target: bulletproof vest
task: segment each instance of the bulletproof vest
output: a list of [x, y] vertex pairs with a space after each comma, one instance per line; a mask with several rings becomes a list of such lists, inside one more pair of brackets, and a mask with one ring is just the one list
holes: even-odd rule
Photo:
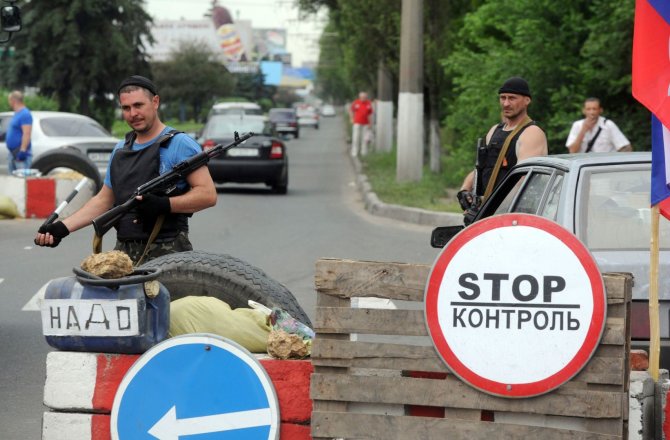
[[[160, 148], [168, 148], [170, 141], [180, 131], [172, 130], [157, 139], [154, 143], [140, 150], [133, 150], [132, 146], [136, 138], [136, 132], [129, 132], [125, 138], [124, 146], [114, 152], [110, 168], [110, 177], [115, 200], [115, 206], [128, 200], [134, 193], [137, 188], [160, 174]], [[121, 218], [115, 226], [118, 240], [147, 240], [155, 223], [157, 216], [141, 217], [137, 209], [131, 209]], [[188, 215], [184, 214], [169, 213], [165, 215], [165, 219], [155, 242], [172, 240], [182, 231], [188, 232]], [[170, 197], [185, 193], [188, 189], [170, 191]]]
[[[488, 144], [482, 155], [479, 159], [480, 163], [480, 168], [478, 174], [477, 191], [477, 195], [483, 196], [496, 164], [498, 157], [507, 138], [513, 130], [503, 131], [504, 123], [500, 123], [494, 131]], [[533, 120], [516, 133], [509, 146], [496, 179], [494, 187], [498, 185], [503, 180], [507, 173], [518, 161], [516, 154], [516, 144], [520, 136], [527, 127], [532, 125], [536, 125]]]

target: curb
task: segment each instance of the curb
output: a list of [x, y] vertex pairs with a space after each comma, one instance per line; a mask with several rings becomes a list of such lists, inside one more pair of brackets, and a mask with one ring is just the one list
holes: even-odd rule
[[463, 215], [458, 213], [437, 212], [418, 208], [407, 207], [400, 205], [388, 204], [381, 202], [375, 192], [373, 192], [366, 175], [362, 174], [362, 166], [358, 158], [346, 153], [350, 159], [354, 168], [356, 175], [356, 185], [363, 198], [365, 209], [370, 213], [377, 216], [384, 217], [409, 223], [431, 226], [452, 226], [463, 225]]

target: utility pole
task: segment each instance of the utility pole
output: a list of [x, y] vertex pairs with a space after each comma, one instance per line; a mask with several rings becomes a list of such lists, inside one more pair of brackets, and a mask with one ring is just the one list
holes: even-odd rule
[[388, 152], [392, 151], [394, 127], [393, 126], [393, 87], [391, 75], [384, 62], [380, 61], [378, 67], [377, 89], [378, 93], [377, 99], [376, 118], [376, 151]]
[[398, 138], [396, 181], [421, 181], [423, 168], [424, 134], [423, 109], [424, 105], [423, 86], [423, 0], [402, 0], [400, 70], [397, 129]]

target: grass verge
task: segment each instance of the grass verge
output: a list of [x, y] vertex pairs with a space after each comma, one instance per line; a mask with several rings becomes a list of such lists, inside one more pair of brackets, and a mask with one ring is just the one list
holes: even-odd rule
[[457, 189], [449, 188], [449, 174], [444, 172], [435, 175], [425, 166], [421, 182], [396, 182], [396, 159], [397, 155], [395, 149], [391, 152], [373, 152], [361, 158], [364, 173], [367, 177], [372, 189], [383, 203], [414, 207], [433, 211], [454, 212], [461, 213], [462, 211], [455, 196]]

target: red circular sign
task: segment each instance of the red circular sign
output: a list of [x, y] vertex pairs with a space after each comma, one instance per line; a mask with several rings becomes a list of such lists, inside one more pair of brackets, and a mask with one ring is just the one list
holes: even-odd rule
[[604, 328], [606, 313], [606, 299], [602, 277], [595, 261], [586, 247], [572, 234], [556, 223], [538, 216], [525, 214], [504, 214], [481, 220], [462, 231], [448, 243], [434, 263], [425, 292], [425, 312], [428, 329], [436, 349], [452, 372], [475, 388], [493, 395], [508, 397], [531, 397], [551, 391], [574, 377], [588, 362], [598, 345]]

